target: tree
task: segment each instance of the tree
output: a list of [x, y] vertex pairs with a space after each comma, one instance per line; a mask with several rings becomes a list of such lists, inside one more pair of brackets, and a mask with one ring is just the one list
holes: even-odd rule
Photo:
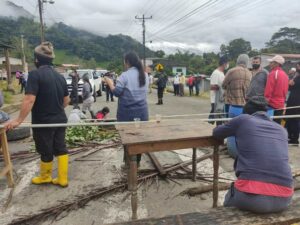
[[227, 46], [223, 44], [220, 46], [220, 50], [222, 55], [228, 55], [229, 59], [232, 60], [236, 60], [239, 55], [242, 54], [248, 54], [250, 53], [252, 49], [251, 44], [250, 42], [245, 40], [242, 38], [237, 38], [239, 39], [235, 39], [229, 42], [228, 46]]
[[165, 56], [165, 52], [163, 50], [159, 50], [154, 53], [155, 55], [155, 57], [162, 58]]
[[266, 43], [267, 49], [268, 47], [267, 51], [273, 53], [299, 53], [300, 49], [300, 29], [284, 27], [285, 28], [280, 28], [280, 30], [274, 34], [272, 36], [270, 41]]

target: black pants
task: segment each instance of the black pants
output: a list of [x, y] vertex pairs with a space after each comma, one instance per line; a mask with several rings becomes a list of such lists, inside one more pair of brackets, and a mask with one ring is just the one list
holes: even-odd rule
[[71, 95], [70, 94], [71, 102], [74, 106], [77, 106], [79, 101], [78, 96], [78, 89], [76, 88], [72, 88]]
[[108, 103], [110, 97], [111, 101], [114, 101], [113, 94], [110, 89], [111, 88], [106, 87], [106, 100]]
[[191, 97], [193, 94], [193, 87], [195, 86], [189, 86], [189, 93]]
[[174, 95], [177, 96], [179, 95], [179, 84], [174, 84]]
[[65, 132], [66, 128], [64, 127], [60, 127], [58, 128], [33, 128], [33, 139], [34, 139], [37, 152], [41, 155], [41, 161], [45, 162], [49, 162], [53, 161], [54, 156], [58, 156], [68, 154], [68, 152], [66, 148], [65, 139]]
[[287, 119], [286, 126], [288, 133], [288, 138], [290, 139], [290, 143], [298, 144], [299, 143], [298, 139], [299, 141], [299, 119], [295, 118], [290, 118], [292, 119]]
[[197, 97], [198, 96], [200, 92], [200, 87], [197, 83], [195, 86], [196, 92]]
[[158, 99], [163, 99], [164, 88], [162, 88], [158, 87], [157, 91]]
[[[274, 110], [274, 116], [282, 116], [284, 111], [285, 110]], [[280, 126], [281, 124], [282, 119], [274, 119], [274, 122], [278, 123]]]

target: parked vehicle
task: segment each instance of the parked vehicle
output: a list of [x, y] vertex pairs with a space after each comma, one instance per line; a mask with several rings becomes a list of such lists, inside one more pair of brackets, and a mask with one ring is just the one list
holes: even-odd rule
[[[77, 72], [79, 76], [80, 79], [78, 83], [78, 96], [81, 102], [82, 98], [82, 93], [83, 83], [82, 79], [83, 75], [87, 74], [89, 78], [89, 80], [92, 86], [92, 88], [94, 100], [96, 102], [97, 93], [100, 93], [101, 89], [100, 90], [101, 84], [101, 77], [99, 77], [95, 72], [94, 74], [94, 70], [88, 69], [78, 69]], [[71, 84], [72, 80], [70, 76], [69, 75], [72, 71], [70, 70], [66, 72], [68, 73], [63, 74], [66, 80], [68, 88], [69, 94], [70, 94], [72, 90], [72, 86]]]

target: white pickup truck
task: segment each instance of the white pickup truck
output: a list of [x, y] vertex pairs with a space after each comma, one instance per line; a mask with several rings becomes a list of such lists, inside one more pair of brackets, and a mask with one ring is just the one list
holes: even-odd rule
[[[82, 93], [83, 81], [82, 79], [83, 75], [88, 74], [89, 80], [92, 86], [94, 100], [96, 103], [96, 99], [97, 95], [102, 95], [102, 84], [101, 77], [91, 69], [78, 69], [77, 72], [79, 76], [80, 79], [78, 83], [78, 95], [81, 100], [82, 98]], [[72, 90], [72, 86], [71, 83], [72, 81], [71, 76], [68, 75], [73, 72], [71, 70], [64, 74], [67, 84], [69, 93], [70, 94]]]

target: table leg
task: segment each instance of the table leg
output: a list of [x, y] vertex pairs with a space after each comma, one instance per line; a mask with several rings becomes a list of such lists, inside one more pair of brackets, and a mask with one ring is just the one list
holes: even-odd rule
[[129, 191], [131, 191], [131, 198], [132, 216], [132, 220], [136, 220], [137, 218], [138, 196], [137, 198], [137, 158], [135, 154], [134, 156], [130, 156], [130, 168], [129, 175], [130, 179], [129, 183], [132, 183], [128, 186], [130, 187]]
[[214, 170], [213, 179], [213, 208], [217, 207], [218, 201], [218, 183], [219, 175], [218, 177], [219, 167], [219, 147], [217, 144], [215, 147], [214, 145], [213, 158], [213, 166]]
[[197, 171], [197, 164], [196, 160], [197, 156], [197, 150], [198, 149], [194, 148], [193, 149], [192, 162], [193, 160], [192, 169], [193, 181], [196, 181]]

